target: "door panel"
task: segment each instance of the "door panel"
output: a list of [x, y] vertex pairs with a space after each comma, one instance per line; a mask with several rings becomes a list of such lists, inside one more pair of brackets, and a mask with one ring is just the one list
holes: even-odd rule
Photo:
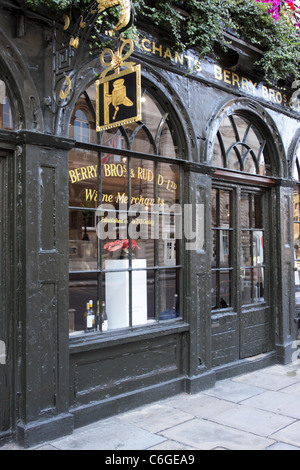
[[269, 253], [269, 230], [268, 191], [264, 192], [257, 192], [242, 190], [240, 201], [240, 230], [241, 244], [240, 265], [241, 299], [240, 322], [240, 358], [246, 358], [272, 350], [271, 339], [271, 334], [272, 322], [271, 309], [269, 305], [270, 297], [269, 293], [270, 287], [270, 281], [265, 274], [270, 272], [269, 267], [270, 258]]
[[273, 350], [273, 329], [272, 312], [270, 300], [270, 286], [272, 279], [272, 273], [270, 267], [270, 250], [271, 236], [270, 211], [268, 207], [270, 203], [270, 189], [249, 187], [236, 184], [219, 183], [212, 190], [212, 276], [211, 295], [212, 317], [212, 366], [217, 366]]
[[243, 309], [240, 319], [240, 358], [245, 358], [260, 354], [271, 350], [270, 336], [271, 326], [271, 311], [270, 307], [266, 306], [264, 307], [256, 308], [249, 310]]

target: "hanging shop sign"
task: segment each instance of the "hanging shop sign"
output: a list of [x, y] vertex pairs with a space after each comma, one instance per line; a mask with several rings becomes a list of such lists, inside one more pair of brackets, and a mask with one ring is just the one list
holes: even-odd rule
[[[141, 120], [141, 67], [132, 62], [126, 62], [133, 51], [133, 44], [132, 40], [126, 40], [118, 50], [114, 52], [110, 49], [105, 49], [101, 55], [100, 62], [105, 68], [104, 72], [101, 74], [100, 79], [96, 81], [96, 128], [97, 132], [136, 122]], [[105, 61], [107, 56], [110, 58], [109, 62]], [[129, 46], [129, 50], [125, 52], [126, 46]]]

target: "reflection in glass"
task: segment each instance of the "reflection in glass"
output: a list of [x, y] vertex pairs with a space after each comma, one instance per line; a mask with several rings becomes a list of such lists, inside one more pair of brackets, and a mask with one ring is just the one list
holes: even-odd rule
[[0, 101], [0, 128], [10, 130], [14, 129], [14, 125], [13, 120], [10, 103], [8, 98], [6, 96], [4, 102], [2, 105]]
[[179, 305], [179, 293], [178, 289], [179, 285], [178, 280], [178, 272], [172, 269], [170, 270], [164, 270], [160, 271], [159, 276], [159, 321], [174, 319], [180, 316]]
[[212, 221], [213, 225], [212, 230], [212, 288], [211, 292], [212, 298], [212, 309], [217, 309], [226, 308], [231, 306], [231, 281], [232, 259], [232, 240], [233, 232], [231, 226], [231, 201], [232, 193], [226, 190], [214, 189], [212, 196], [212, 213], [213, 217]]
[[95, 211], [83, 210], [82, 211], [76, 210], [69, 210], [69, 259], [70, 271], [94, 270], [97, 269], [97, 247], [98, 245], [97, 240], [95, 218]]
[[75, 148], [70, 152], [69, 161], [69, 204], [71, 207], [94, 208], [98, 207], [98, 154], [95, 152], [80, 150]]
[[229, 227], [231, 222], [230, 220], [231, 214], [230, 199], [231, 195], [229, 191], [226, 191], [220, 190], [219, 195], [219, 221], [220, 227]]
[[255, 302], [264, 302], [264, 267], [259, 268], [247, 269], [246, 268], [242, 269], [242, 301], [243, 305]]
[[[241, 226], [243, 227], [241, 231], [241, 265], [242, 287], [242, 304], [257, 302], [262, 302], [264, 299], [264, 230], [254, 230], [257, 228], [263, 228], [263, 212], [262, 195], [243, 192], [241, 198]], [[249, 228], [246, 231], [244, 227]]]
[[163, 163], [159, 163], [158, 166], [157, 178], [158, 194], [158, 203], [167, 205], [170, 207], [174, 204], [179, 204], [179, 166], [175, 164]]
[[231, 306], [231, 272], [225, 271], [213, 271], [212, 274], [211, 305], [213, 310], [227, 308]]

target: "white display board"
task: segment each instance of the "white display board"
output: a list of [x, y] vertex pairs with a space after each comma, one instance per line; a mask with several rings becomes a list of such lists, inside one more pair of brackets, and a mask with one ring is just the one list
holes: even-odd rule
[[[129, 326], [129, 272], [112, 272], [106, 273], [105, 282], [106, 309], [108, 321], [108, 329], [112, 329], [123, 328]], [[139, 325], [147, 323], [147, 271], [132, 271], [132, 322], [133, 326]], [[129, 260], [105, 260], [105, 270], [124, 270], [129, 268]], [[132, 269], [138, 269], [146, 268], [146, 259], [134, 259], [132, 262]]]

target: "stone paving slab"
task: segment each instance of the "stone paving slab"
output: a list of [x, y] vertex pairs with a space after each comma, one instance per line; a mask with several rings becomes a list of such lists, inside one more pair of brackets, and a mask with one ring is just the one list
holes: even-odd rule
[[246, 384], [266, 389], [275, 391], [279, 391], [289, 386], [297, 384], [298, 380], [297, 376], [293, 376], [283, 375], [280, 370], [274, 368], [274, 372], [272, 374], [261, 371], [253, 372], [243, 376], [233, 379], [234, 382]]
[[165, 437], [149, 432], [131, 424], [122, 422], [119, 418], [112, 418], [96, 423], [74, 431], [73, 435], [52, 441], [51, 445], [60, 450], [113, 450], [139, 450], [151, 447], [165, 441]]
[[272, 439], [273, 438], [278, 441], [292, 445], [297, 446], [300, 450], [300, 422], [298, 421], [292, 424], [272, 435]]
[[246, 405], [263, 410], [268, 411], [296, 419], [300, 419], [300, 414], [299, 397], [283, 392], [266, 391], [258, 395], [250, 398], [244, 401], [243, 404]]
[[172, 428], [161, 433], [164, 436], [168, 438], [187, 445], [191, 445], [197, 449], [202, 450], [211, 450], [220, 447], [230, 450], [264, 450], [265, 448], [274, 444], [274, 440], [262, 437], [205, 420], [196, 418], [191, 421], [186, 422]]
[[263, 388], [250, 385], [239, 382], [235, 382], [230, 379], [226, 379], [216, 383], [215, 387], [208, 390], [203, 393], [207, 395], [213, 396], [217, 398], [231, 402], [238, 403], [256, 395], [260, 395], [264, 390]]

